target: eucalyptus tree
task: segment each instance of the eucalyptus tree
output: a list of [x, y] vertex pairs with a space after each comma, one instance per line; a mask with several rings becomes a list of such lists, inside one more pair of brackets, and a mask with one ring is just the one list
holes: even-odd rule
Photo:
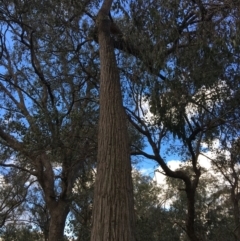
[[[49, 240], [62, 240], [63, 230], [71, 199], [73, 185], [82, 166], [94, 156], [95, 146], [95, 132], [98, 106], [95, 102], [98, 88], [98, 70], [99, 62], [96, 50], [96, 44], [92, 44], [92, 40], [96, 40], [95, 32], [100, 46], [101, 80], [102, 85], [100, 99], [101, 112], [99, 126], [98, 170], [95, 203], [105, 201], [97, 195], [105, 194], [105, 190], [101, 188], [101, 194], [97, 191], [104, 181], [104, 178], [111, 179], [111, 188], [110, 199], [114, 198], [110, 205], [104, 204], [105, 221], [119, 228], [117, 236], [122, 236], [124, 240], [134, 239], [132, 228], [134, 220], [130, 157], [126, 118], [122, 104], [119, 76], [114, 55], [114, 51], [110, 34], [108, 32], [107, 45], [113, 48], [107, 49], [104, 41], [105, 27], [101, 22], [109, 15], [110, 5], [108, 9], [102, 8], [97, 18], [97, 30], [89, 25], [89, 18], [95, 21], [95, 11], [98, 6], [98, 1], [73, 2], [63, 1], [2, 1], [0, 6], [1, 28], [1, 67], [4, 71], [1, 75], [1, 96], [3, 100], [1, 108], [1, 125], [0, 132], [2, 148], [1, 165], [10, 168], [16, 168], [35, 177], [43, 190], [45, 201], [50, 215]], [[107, 225], [104, 229], [98, 227], [101, 222], [95, 218], [93, 228], [99, 230], [93, 233], [99, 241], [98, 232], [104, 230], [103, 241], [109, 233]], [[105, 152], [108, 153], [107, 169], [105, 163]], [[111, 74], [108, 73], [108, 66], [113, 66]], [[14, 163], [7, 163], [10, 157], [14, 159]], [[115, 214], [123, 212], [129, 217]], [[118, 210], [112, 215], [112, 211], [116, 206]], [[101, 175], [101, 169], [109, 171]], [[95, 216], [99, 213], [95, 207]], [[114, 225], [115, 221], [123, 225]], [[105, 18], [101, 20], [101, 13]], [[117, 206], [115, 201], [121, 202]], [[109, 188], [105, 185], [107, 193]], [[92, 30], [93, 36], [88, 31]], [[115, 231], [110, 234], [115, 235]]]
[[96, 18], [97, 36], [99, 45], [100, 61], [101, 68], [100, 71], [100, 113], [99, 122], [98, 145], [98, 158], [97, 173], [94, 192], [93, 217], [93, 221], [91, 237], [91, 241], [120, 240], [135, 240], [134, 227], [134, 218], [133, 191], [131, 175], [130, 148], [130, 144], [128, 139], [127, 124], [127, 120], [123, 106], [120, 82], [120, 76], [117, 65], [114, 49], [114, 45], [111, 36], [111, 27], [112, 23], [109, 16], [113, 0], [104, 0]]
[[0, 116], [1, 166], [8, 168], [9, 174], [14, 170], [21, 171], [38, 182], [43, 191], [43, 195], [50, 217], [48, 240], [63, 240], [63, 231], [71, 202], [72, 190], [79, 172], [86, 162], [95, 162], [96, 138], [96, 125], [98, 106], [97, 102], [98, 86], [97, 82], [98, 70], [93, 66], [97, 64], [93, 45], [92, 52], [85, 48], [84, 29], [86, 25], [82, 16], [88, 2], [74, 3], [74, 6], [65, 1], [58, 2], [52, 1], [1, 1], [0, 5], [1, 33], [1, 55], [0, 96], [1, 100], [0, 109]]
[[[200, 153], [204, 147], [203, 143], [210, 143], [216, 138], [223, 138], [226, 129], [231, 127], [235, 122], [234, 116], [238, 107], [226, 105], [230, 98], [232, 103], [238, 99], [236, 94], [239, 90], [239, 50], [238, 46], [239, 40], [236, 36], [239, 31], [239, 3], [232, 1], [170, 1], [166, 2], [158, 1], [149, 2], [135, 1], [130, 6], [130, 11], [124, 15], [129, 24], [121, 36], [122, 42], [116, 37], [114, 44], [117, 48], [131, 54], [137, 58], [128, 58], [129, 56], [121, 55], [125, 59], [121, 61], [123, 68], [122, 72], [129, 81], [127, 94], [130, 96], [126, 104], [129, 120], [137, 130], [141, 133], [152, 148], [152, 154], [137, 149], [133, 154], [142, 155], [158, 162], [167, 176], [183, 180], [185, 184], [185, 191], [187, 198], [187, 212], [185, 224], [185, 230], [190, 240], [201, 240], [201, 235], [195, 229], [196, 212], [195, 207], [195, 200], [201, 174], [201, 168], [198, 162]], [[172, 171], [167, 165], [164, 157], [172, 152], [179, 155], [183, 161], [190, 160], [194, 176], [183, 170]], [[163, 153], [162, 147], [167, 145], [169, 152]], [[148, 105], [152, 111], [146, 115]], [[171, 146], [170, 143], [173, 139], [177, 140]], [[126, 34], [128, 29], [131, 35]]]
[[[186, 221], [186, 229], [190, 240], [199, 240], [194, 228], [195, 212], [194, 205], [196, 192], [201, 174], [201, 169], [198, 164], [198, 157], [202, 147], [200, 143], [213, 139], [216, 130], [230, 122], [233, 113], [231, 108], [225, 109], [223, 102], [231, 89], [238, 91], [239, 78], [237, 74], [239, 58], [238, 52], [239, 4], [235, 1], [195, 1], [191, 0], [151, 1], [112, 1], [104, 0], [101, 6], [98, 1], [41, 1], [24, 1], [2, 1], [0, 9], [1, 29], [1, 67], [4, 72], [1, 76], [1, 98], [2, 98], [0, 135], [2, 146], [2, 165], [18, 168], [36, 177], [44, 192], [44, 197], [51, 216], [49, 240], [61, 240], [65, 219], [69, 209], [69, 199], [79, 168], [95, 154], [95, 132], [98, 104], [94, 102], [98, 93], [98, 81], [100, 69], [100, 111], [98, 143], [98, 165], [94, 198], [92, 240], [134, 240], [134, 224], [133, 191], [131, 177], [130, 152], [124, 103], [130, 121], [136, 129], [149, 143], [153, 151], [153, 155], [143, 152], [137, 145], [132, 148], [132, 154], [139, 154], [156, 161], [160, 164], [167, 175], [185, 181], [188, 200], [188, 215]], [[166, 165], [161, 148], [165, 140], [168, 146], [172, 134], [182, 143], [180, 151], [185, 155], [183, 159], [191, 159], [194, 178], [183, 171], [173, 171]], [[144, 118], [145, 111], [143, 107], [148, 102], [153, 116], [150, 121]], [[222, 91], [219, 84], [221, 80], [225, 81], [227, 87]], [[15, 157], [14, 164], [5, 162], [11, 157]], [[195, 108], [193, 113], [189, 114], [189, 108]]]

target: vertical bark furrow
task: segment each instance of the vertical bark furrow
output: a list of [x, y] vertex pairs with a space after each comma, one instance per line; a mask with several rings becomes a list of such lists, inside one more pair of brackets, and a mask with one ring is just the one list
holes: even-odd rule
[[94, 198], [93, 221], [93, 226], [92, 230], [91, 241], [134, 241], [133, 226], [134, 221], [133, 190], [131, 176], [131, 171], [130, 154], [127, 129], [125, 112], [122, 103], [120, 80], [113, 47], [110, 36], [110, 21], [106, 15], [99, 13], [98, 18], [98, 36], [100, 48], [101, 77], [100, 84], [100, 114], [99, 127], [98, 150], [98, 162]]

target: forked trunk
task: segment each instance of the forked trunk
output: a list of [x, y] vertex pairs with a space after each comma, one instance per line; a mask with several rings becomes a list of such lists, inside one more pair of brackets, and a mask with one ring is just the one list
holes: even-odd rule
[[100, 47], [101, 78], [100, 83], [100, 115], [99, 126], [98, 149], [98, 159], [97, 174], [94, 193], [93, 220], [93, 224], [91, 236], [91, 241], [134, 241], [134, 218], [133, 191], [131, 173], [130, 153], [129, 146], [125, 112], [122, 103], [120, 80], [113, 47], [110, 36], [110, 21], [106, 12], [100, 11], [97, 18], [98, 30], [98, 39]]

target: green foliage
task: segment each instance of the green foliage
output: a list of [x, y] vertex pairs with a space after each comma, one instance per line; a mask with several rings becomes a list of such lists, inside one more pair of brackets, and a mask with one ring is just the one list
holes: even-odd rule
[[15, 225], [11, 224], [10, 224], [6, 226], [5, 230], [2, 231], [0, 236], [3, 241], [44, 241], [44, 239], [42, 235], [38, 230], [34, 230], [31, 225], [27, 226], [17, 227]]
[[168, 210], [164, 208], [165, 202], [163, 189], [149, 176], [141, 174], [139, 171], [135, 170], [133, 173], [134, 191], [135, 204], [136, 220], [136, 234], [137, 240], [142, 241], [146, 240], [153, 241], [157, 241], [161, 240], [163, 241], [178, 240], [179, 234], [178, 230], [173, 227], [174, 223], [171, 222], [173, 214]]
[[[47, 229], [49, 218], [48, 208], [42, 198], [41, 188], [33, 189], [27, 195], [25, 183], [30, 175], [38, 176], [35, 157], [43, 152], [54, 170], [54, 189], [56, 201], [61, 197], [66, 183], [72, 183], [73, 193], [69, 191], [67, 198], [72, 204], [70, 231], [81, 240], [89, 240], [90, 234], [92, 193], [94, 178], [90, 170], [95, 167], [96, 159], [99, 81], [99, 57], [94, 20], [101, 1], [62, 1], [50, 0], [16, 1], [2, 0], [0, 4], [0, 37], [1, 43], [0, 58], [0, 155], [1, 165], [8, 168], [4, 175], [9, 186], [2, 187], [0, 191], [1, 207], [1, 218], [16, 218], [23, 210], [22, 202], [29, 201], [25, 209], [32, 213], [39, 225]], [[139, 154], [149, 140], [156, 145], [155, 151], [162, 154], [162, 144], [184, 160], [192, 158], [189, 145], [197, 155], [207, 143], [207, 149], [214, 150], [213, 140], [220, 139], [221, 147], [229, 151], [228, 143], [232, 143], [231, 154], [236, 168], [239, 162], [239, 78], [240, 15], [238, 1], [194, 1], [188, 0], [152, 1], [135, 0], [131, 1], [114, 1], [111, 15], [123, 33], [118, 36], [112, 34], [122, 85], [124, 104], [128, 109], [129, 118], [135, 125], [128, 124], [133, 153]], [[169, 195], [173, 200], [169, 208], [164, 209], [161, 202], [163, 191], [150, 178], [134, 172], [135, 202], [138, 240], [188, 240], [184, 231], [187, 202], [183, 190], [185, 184], [177, 179], [168, 179]], [[217, 186], [209, 190], [209, 185], [218, 181], [209, 176], [200, 179], [196, 195], [196, 230], [203, 240], [233, 240], [233, 212], [228, 189]], [[18, 238], [22, 240], [29, 233], [29, 239], [38, 240], [37, 231], [9, 226], [5, 233], [5, 239], [9, 234], [9, 240], [15, 240], [14, 232], [19, 233]], [[231, 168], [231, 164], [224, 155], [216, 160], [221, 170], [226, 174]], [[143, 105], [150, 105], [150, 111], [153, 117], [147, 120]], [[183, 169], [190, 176], [195, 176], [191, 167]], [[170, 144], [172, 135], [177, 140]], [[8, 161], [14, 159], [14, 166]], [[220, 198], [226, 196], [220, 204]]]

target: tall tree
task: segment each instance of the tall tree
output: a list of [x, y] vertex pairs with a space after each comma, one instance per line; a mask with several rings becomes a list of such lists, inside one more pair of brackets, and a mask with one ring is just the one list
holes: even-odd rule
[[0, 165], [8, 168], [8, 172], [16, 169], [34, 177], [43, 190], [45, 201], [50, 217], [48, 240], [62, 240], [63, 236], [66, 218], [69, 212], [73, 187], [79, 172], [86, 162], [95, 160], [96, 140], [96, 121], [98, 117], [98, 105], [95, 99], [97, 92], [97, 85], [94, 79], [98, 71], [93, 67], [95, 58], [92, 54], [80, 48], [87, 42], [81, 38], [82, 34], [78, 30], [78, 24], [85, 26], [81, 18], [82, 13], [89, 1], [82, 2], [75, 8], [66, 1], [1, 1], [0, 6], [1, 44], [2, 44], [0, 64], [1, 68], [0, 83], [0, 96], [1, 100], [0, 109], [0, 128], [1, 160]]
[[[88, 160], [93, 153], [94, 141], [94, 128], [97, 117], [98, 98], [91, 98], [97, 93], [99, 61], [96, 42], [100, 47], [101, 81], [98, 163], [98, 173], [95, 191], [94, 216], [92, 238], [96, 240], [124, 237], [128, 240], [134, 239], [132, 232], [133, 215], [131, 173], [127, 132], [126, 118], [122, 105], [127, 106], [129, 119], [138, 132], [147, 139], [153, 150], [153, 155], [149, 155], [134, 147], [135, 154], [142, 154], [157, 161], [163, 168], [167, 175], [184, 180], [189, 201], [189, 217], [186, 223], [190, 240], [198, 240], [194, 228], [195, 212], [194, 207], [195, 195], [201, 175], [198, 159], [202, 141], [213, 140], [214, 134], [213, 129], [220, 133], [219, 127], [231, 122], [232, 112], [231, 108], [224, 109], [222, 94], [218, 87], [212, 99], [208, 91], [218, 86], [221, 79], [235, 90], [235, 98], [239, 93], [239, 50], [238, 46], [239, 16], [238, 2], [229, 0], [195, 1], [191, 0], [149, 1], [136, 0], [130, 1], [104, 1], [97, 16], [96, 11], [99, 7], [99, 1], [36, 1], [2, 1], [0, 6], [1, 32], [0, 39], [1, 47], [0, 51], [1, 63], [1, 97], [4, 101], [1, 107], [0, 139], [2, 148], [1, 164], [9, 167], [13, 167], [36, 176], [45, 193], [47, 206], [51, 210], [50, 232], [55, 239], [61, 240], [66, 216], [69, 209], [69, 199], [78, 168], [83, 160]], [[164, 139], [168, 145], [172, 135], [182, 143], [183, 160], [191, 159], [194, 177], [183, 171], [173, 172], [166, 164], [161, 152]], [[143, 108], [146, 103], [150, 104], [153, 120], [145, 120]], [[109, 14], [111, 6], [117, 10], [113, 18]], [[9, 157], [16, 157], [14, 164], [6, 162]], [[194, 106], [196, 114], [190, 116], [189, 108]], [[233, 93], [226, 87], [225, 100], [227, 95]], [[59, 213], [65, 206], [67, 211]], [[120, 86], [120, 75], [123, 81]], [[121, 97], [121, 86], [124, 91]]]
[[99, 45], [101, 71], [100, 78], [100, 114], [98, 140], [98, 158], [97, 173], [94, 194], [93, 217], [93, 224], [91, 237], [91, 241], [112, 241], [116, 240], [129, 241], [134, 241], [134, 217], [133, 194], [133, 190], [131, 174], [130, 149], [128, 138], [126, 113], [123, 108], [120, 81], [120, 77], [115, 57], [113, 41], [111, 38], [111, 27], [112, 23], [109, 17], [111, 7], [113, 0], [105, 0], [102, 5], [98, 13], [96, 21], [97, 29], [97, 33]]
[[[151, 8], [148, 3], [137, 6], [133, 4], [132, 14], [136, 23], [132, 28], [136, 27], [136, 32], [132, 30], [133, 34], [145, 33], [142, 37], [138, 37], [143, 45], [138, 44], [137, 48], [131, 48], [133, 54], [142, 61], [136, 66], [131, 65], [132, 69], [129, 69], [128, 75], [132, 87], [130, 93], [135, 100], [135, 110], [130, 104], [128, 109], [129, 119], [139, 132], [143, 133], [152, 149], [153, 155], [136, 149], [135, 153], [157, 161], [167, 176], [179, 179], [184, 181], [187, 199], [188, 215], [185, 221], [186, 231], [191, 241], [202, 240], [195, 228], [196, 212], [195, 208], [196, 196], [201, 174], [201, 168], [198, 162], [200, 153], [203, 147], [203, 142], [213, 141], [215, 134], [221, 135], [224, 126], [233, 124], [232, 119], [235, 111], [225, 106], [228, 96], [232, 95], [231, 86], [239, 90], [239, 78], [238, 74], [239, 64], [239, 51], [226, 36], [226, 32], [229, 27], [228, 19], [231, 15], [232, 30], [228, 32], [228, 36], [239, 30], [238, 24], [239, 20], [238, 5], [233, 2], [226, 1], [223, 3], [219, 1], [212, 1], [208, 4], [204, 1], [169, 1], [166, 3], [152, 2]], [[194, 175], [190, 175], [185, 170], [172, 171], [166, 163], [162, 149], [162, 145], [168, 145], [170, 151], [166, 154], [175, 152], [185, 160], [191, 160], [192, 168]], [[152, 117], [146, 116], [146, 108], [150, 105]], [[170, 146], [170, 140], [178, 140]], [[136, 50], [142, 46], [141, 53]], [[169, 11], [171, 5], [175, 11]], [[165, 35], [161, 33], [168, 28]]]

